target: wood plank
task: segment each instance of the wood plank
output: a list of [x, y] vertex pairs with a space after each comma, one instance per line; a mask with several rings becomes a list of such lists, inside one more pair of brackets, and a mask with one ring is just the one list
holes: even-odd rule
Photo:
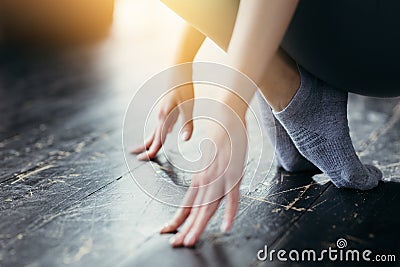
[[[74, 264], [107, 266], [113, 262], [123, 262], [135, 265], [146, 261], [148, 267], [163, 261], [163, 266], [172, 266], [181, 260], [197, 262], [198, 254], [203, 254], [207, 263], [216, 262], [222, 264], [221, 253], [235, 254], [230, 266], [242, 266], [254, 259], [254, 251], [263, 243], [277, 238], [304, 212], [316, 205], [314, 201], [326, 187], [315, 184], [310, 185], [311, 181], [307, 175], [299, 176], [280, 175], [270, 178], [271, 182], [253, 194], [241, 197], [240, 211], [233, 231], [227, 235], [221, 235], [219, 231], [223, 206], [210, 224], [200, 243], [195, 250], [174, 250], [169, 247], [166, 236], [161, 236], [156, 232], [172, 215], [176, 208], [158, 202], [141, 192], [128, 175], [81, 200], [68, 208], [52, 210], [44, 216], [50, 221], [45, 224], [35, 224], [23, 233], [23, 237], [8, 245], [8, 249], [17, 252], [18, 258], [14, 257], [14, 262], [57, 265], [72, 261]], [[150, 164], [145, 164], [134, 170], [133, 174], [145, 176], [157, 186], [157, 179], [165, 179], [154, 172]], [[161, 251], [170, 260], [166, 262], [164, 257], [155, 258], [149, 251]], [[34, 258], [39, 248], [30, 246], [33, 239], [42, 250], [41, 258]], [[90, 247], [88, 253], [78, 258], [80, 247], [86, 248]], [[167, 193], [160, 190], [160, 194]]]
[[[173, 214], [174, 209], [151, 199], [132, 184], [131, 178], [127, 176], [120, 180], [116, 179], [122, 169], [110, 170], [110, 164], [118, 152], [116, 146], [118, 135], [114, 134], [112, 138], [106, 137], [82, 148], [81, 152], [55, 162], [57, 166], [34, 173], [24, 181], [22, 189], [13, 188], [20, 196], [39, 195], [41, 191], [48, 194], [32, 201], [21, 201], [19, 206], [5, 207], [11, 221], [26, 221], [11, 227], [5, 222], [9, 232], [4, 232], [3, 247], [3, 258], [7, 258], [7, 263], [36, 263], [46, 265], [54, 265], [70, 263], [80, 265], [106, 265], [111, 262], [122, 261], [127, 265], [145, 264], [151, 266], [162, 263], [166, 266], [173, 265], [177, 262], [191, 262], [194, 266], [205, 263], [216, 266], [241, 266], [256, 262], [255, 253], [265, 244], [275, 244], [288, 231], [296, 228], [297, 223], [304, 217], [313, 216], [319, 217], [329, 204], [331, 200], [320, 197], [329, 185], [321, 186], [313, 183], [307, 175], [294, 176], [283, 173], [273, 177], [252, 194], [242, 196], [240, 210], [234, 230], [228, 235], [219, 235], [219, 225], [222, 214], [222, 210], [217, 213], [196, 249], [192, 250], [172, 250], [167, 243], [167, 236], [160, 236], [155, 232]], [[159, 159], [162, 168], [156, 173], [150, 163], [144, 165], [133, 171], [135, 175], [147, 177], [155, 188], [163, 189], [163, 184], [156, 177], [169, 178], [171, 174], [168, 170], [165, 160]], [[82, 185], [87, 188], [64, 189], [57, 183], [51, 186], [47, 185], [48, 181], [43, 180], [43, 174], [53, 178], [60, 174], [69, 176], [65, 181], [75, 181], [74, 174], [83, 175], [82, 180], [71, 186]], [[165, 254], [168, 259], [153, 257], [153, 251]], [[171, 194], [168, 190], [160, 190], [158, 194]], [[61, 200], [61, 204], [51, 207], [47, 202], [57, 203]], [[102, 160], [101, 155], [107, 153], [111, 156]], [[236, 255], [232, 258], [224, 257], [220, 255]], [[17, 210], [16, 215], [12, 215], [11, 210]], [[32, 191], [29, 185], [33, 185], [36, 190]], [[95, 157], [94, 161], [89, 160], [91, 156]], [[37, 258], [39, 250], [42, 256]], [[38, 246], [31, 246], [34, 241]], [[72, 171], [71, 166], [78, 167]], [[11, 192], [5, 189], [0, 192]], [[100, 177], [110, 177], [105, 180]], [[58, 258], [53, 255], [63, 255]], [[37, 207], [44, 208], [37, 211]], [[56, 170], [56, 175], [51, 171]]]
[[[317, 200], [326, 203], [318, 212], [305, 214], [281, 237], [274, 243], [266, 243], [269, 247], [270, 251], [273, 249], [278, 250], [283, 249], [287, 251], [294, 249], [301, 251], [305, 249], [314, 249], [318, 253], [325, 249], [337, 249], [336, 241], [341, 238], [347, 240], [347, 247], [343, 251], [355, 249], [360, 250], [360, 258], [363, 250], [367, 249], [372, 251], [371, 260], [376, 254], [395, 255], [398, 261], [398, 242], [400, 217], [394, 203], [398, 203], [400, 198], [400, 185], [397, 183], [389, 182], [381, 185], [375, 189], [367, 192], [357, 192], [353, 190], [340, 190], [332, 186]], [[331, 265], [335, 263], [325, 257], [324, 262]], [[354, 265], [351, 261], [349, 264]]]

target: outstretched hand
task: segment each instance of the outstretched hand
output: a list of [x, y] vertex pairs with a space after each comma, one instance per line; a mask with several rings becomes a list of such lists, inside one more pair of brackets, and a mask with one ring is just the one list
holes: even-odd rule
[[[194, 246], [225, 196], [225, 211], [221, 227], [221, 231], [225, 232], [231, 229], [237, 211], [240, 194], [239, 190], [247, 154], [247, 134], [244, 117], [237, 114], [231, 109], [223, 104], [220, 105], [226, 108], [217, 108], [210, 113], [216, 115], [211, 117], [219, 122], [211, 128], [207, 129], [207, 141], [203, 147], [201, 165], [206, 167], [200, 167], [201, 170], [192, 176], [191, 184], [180, 206], [172, 220], [161, 229], [161, 233], [172, 233], [179, 230], [170, 240], [172, 247], [185, 246]], [[193, 128], [192, 116], [194, 91], [187, 87], [185, 92], [177, 89], [163, 100], [155, 129], [149, 139], [141, 146], [134, 149], [132, 153], [140, 153], [138, 159], [147, 160], [154, 158], [162, 146], [168, 133], [171, 132], [180, 114], [184, 116], [181, 137], [185, 140], [189, 140], [192, 134]]]
[[154, 130], [148, 139], [141, 145], [133, 149], [130, 153], [136, 154], [140, 154], [136, 157], [140, 160], [149, 160], [154, 159], [161, 148], [166, 139], [167, 134], [171, 132], [180, 114], [182, 116], [184, 125], [182, 126], [181, 137], [184, 141], [190, 140], [193, 130], [193, 123], [192, 119], [194, 96], [194, 89], [192, 84], [185, 84], [169, 92], [162, 100], [158, 116], [158, 119]]
[[189, 247], [194, 246], [224, 197], [226, 202], [225, 211], [220, 231], [225, 232], [231, 229], [237, 211], [240, 194], [239, 190], [244, 168], [246, 157], [247, 141], [246, 130], [242, 121], [238, 119], [230, 119], [220, 122], [223, 128], [217, 127], [210, 129], [210, 134], [209, 138], [214, 143], [207, 145], [202, 155], [208, 155], [203, 159], [209, 163], [207, 168], [200, 172], [193, 175], [190, 187], [186, 194], [181, 206], [177, 211], [172, 220], [161, 229], [161, 233], [169, 233], [177, 231], [180, 226], [181, 228], [170, 240], [171, 245], [175, 247], [184, 246]]

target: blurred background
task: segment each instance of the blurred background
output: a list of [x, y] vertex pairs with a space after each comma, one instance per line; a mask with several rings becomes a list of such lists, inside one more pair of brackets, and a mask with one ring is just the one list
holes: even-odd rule
[[[185, 23], [182, 19], [158, 0], [31, 0], [2, 0], [0, 4], [0, 72], [0, 114], [0, 138], [10, 137], [33, 125], [37, 126], [50, 119], [48, 114], [53, 114], [55, 120], [59, 112], [83, 109], [72, 107], [79, 103], [94, 112], [100, 113], [99, 106], [110, 107], [109, 112], [120, 114], [115, 120], [115, 127], [120, 128], [123, 113], [135, 91], [150, 77], [173, 64], [173, 59], [181, 33]], [[196, 59], [203, 61], [225, 62], [227, 54], [207, 39]], [[90, 105], [84, 99], [98, 99], [97, 105]]]
[[[127, 74], [125, 84], [125, 89], [132, 88], [140, 84], [149, 77], [172, 64], [172, 59], [183, 27], [185, 23], [182, 19], [157, 0], [57, 0], [2, 0], [0, 4], [0, 62], [5, 69], [10, 69], [13, 62], [20, 60], [27, 64], [34, 58], [34, 64], [68, 54], [80, 55], [82, 64], [87, 64], [87, 67], [105, 70], [108, 77], [114, 81], [121, 80], [121, 75]], [[224, 52], [207, 39], [198, 56], [198, 60], [224, 61], [226, 56]]]
[[[149, 0], [145, 1], [133, 0], [60, 0], [56, 1], [50, 0], [2, 0], [0, 4], [0, 43], [3, 48], [7, 47], [22, 48], [25, 52], [36, 49], [57, 49], [97, 42], [125, 43], [130, 49], [124, 50], [124, 46], [118, 47], [119, 51], [123, 50], [123, 54], [137, 54], [145, 55], [148, 59], [141, 64], [147, 64], [157, 57], [159, 63], [164, 62], [169, 59], [174, 50], [177, 41], [184, 21], [157, 0]], [[219, 49], [210, 43], [217, 52]], [[119, 53], [115, 49], [113, 53]]]
[[105, 35], [113, 20], [114, 0], [86, 0], [82, 1], [76, 0], [63, 0], [59, 1], [43, 0], [32, 1], [28, 0], [5, 0], [0, 3], [0, 23], [2, 30], [2, 34], [3, 42], [18, 45], [47, 45], [77, 43], [86, 40], [95, 39]]

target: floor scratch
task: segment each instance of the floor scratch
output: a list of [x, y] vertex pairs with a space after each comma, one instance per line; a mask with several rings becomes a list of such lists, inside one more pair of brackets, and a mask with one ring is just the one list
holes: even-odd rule
[[360, 147], [361, 151], [357, 154], [361, 157], [369, 154], [369, 149], [380, 137], [388, 132], [398, 121], [400, 117], [400, 103], [399, 103], [393, 108], [393, 112], [392, 115], [389, 120], [384, 126], [384, 127], [378, 129], [372, 132], [368, 138]]
[[28, 177], [32, 175], [36, 174], [42, 171], [55, 167], [55, 166], [51, 164], [33, 170], [26, 173], [20, 174], [15, 177], [18, 179], [10, 183], [12, 184], [19, 183], [17, 182], [23, 181]]
[[243, 195], [243, 197], [248, 198], [254, 200], [256, 200], [270, 204], [279, 206], [287, 210], [291, 209], [297, 211], [311, 211], [310, 209], [294, 207], [295, 206], [288, 204], [290, 205], [285, 205], [281, 204], [266, 200], [266, 199], [259, 198], [253, 197], [247, 195]]

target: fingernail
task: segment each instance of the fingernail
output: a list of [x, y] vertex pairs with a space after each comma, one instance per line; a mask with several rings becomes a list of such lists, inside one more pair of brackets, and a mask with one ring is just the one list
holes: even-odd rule
[[191, 233], [188, 233], [184, 240], [183, 244], [186, 246], [191, 246], [193, 245], [194, 237], [195, 239], [194, 233], [190, 232]]
[[165, 223], [161, 229], [160, 232], [161, 233], [167, 232], [168, 227], [169, 229], [170, 224], [169, 223]]
[[180, 245], [181, 241], [180, 243], [181, 238], [181, 234], [179, 233], [176, 234], [169, 239], [169, 243], [174, 247], [180, 246], [181, 244]]
[[147, 159], [147, 153], [142, 153], [140, 154], [136, 157], [138, 160], [143, 160]]
[[176, 241], [176, 237], [174, 236], [169, 239], [169, 243], [172, 245], [174, 245], [175, 241]]
[[186, 131], [181, 134], [181, 139], [184, 141], [188, 140], [189, 136], [189, 132]]
[[221, 232], [225, 233], [229, 231], [230, 229], [229, 230], [229, 225], [227, 221], [223, 221], [223, 222], [220, 229], [221, 231]]

